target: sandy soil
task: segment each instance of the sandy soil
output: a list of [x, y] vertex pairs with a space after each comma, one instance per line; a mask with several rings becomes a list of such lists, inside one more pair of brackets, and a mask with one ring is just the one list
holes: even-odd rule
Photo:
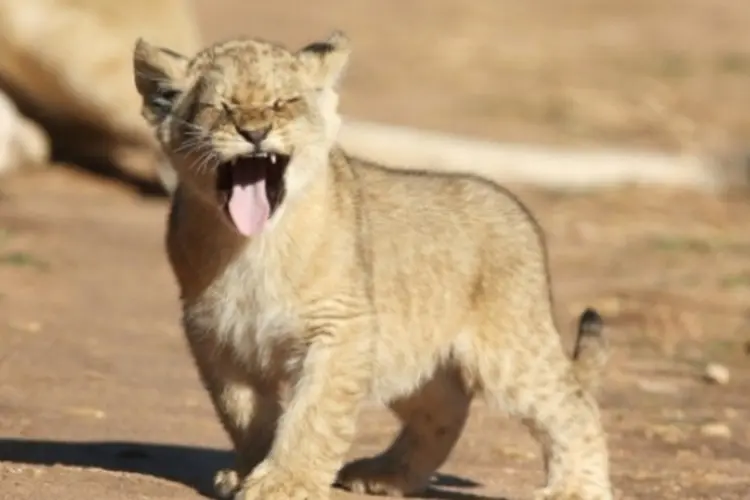
[[[203, 498], [214, 470], [228, 462], [228, 443], [197, 380], [179, 330], [177, 293], [162, 250], [166, 201], [140, 197], [128, 189], [61, 168], [13, 177], [0, 185], [0, 499], [17, 500], [104, 498], [108, 500]], [[750, 321], [750, 236], [746, 229], [750, 206], [747, 197], [713, 197], [652, 189], [566, 194], [518, 189], [547, 231], [559, 319], [569, 349], [576, 315], [588, 304], [603, 312], [614, 353], [600, 400], [611, 445], [613, 481], [622, 499], [746, 499], [750, 490]], [[337, 25], [350, 29], [364, 55], [354, 63], [344, 109], [361, 117], [510, 139], [537, 140], [608, 140], [669, 145], [665, 122], [640, 129], [623, 113], [609, 129], [594, 113], [580, 135], [548, 118], [544, 109], [579, 83], [606, 90], [586, 94], [580, 109], [595, 109], [595, 95], [621, 103], [626, 91], [638, 96], [639, 71], [620, 71], [612, 58], [596, 59], [592, 47], [619, 47], [625, 68], [651, 46], [674, 50], [696, 48], [685, 59], [711, 61], [747, 36], [748, 9], [739, 2], [682, 1], [674, 23], [661, 24], [678, 1], [659, 2], [658, 17], [632, 20], [650, 1], [609, 1], [607, 9], [592, 1], [540, 2], [537, 15], [524, 2], [448, 1], [257, 2], [218, 0], [218, 12], [204, 18], [208, 37], [221, 37], [243, 29], [297, 43]], [[521, 426], [476, 404], [467, 431], [425, 499], [525, 499], [543, 480], [538, 448]], [[392, 418], [380, 408], [366, 409], [352, 457], [373, 452], [386, 445], [395, 428]], [[741, 137], [747, 116], [739, 111], [746, 95], [733, 87], [744, 76], [718, 82], [721, 98], [735, 95], [734, 106], [718, 107], [726, 136]], [[701, 376], [709, 361], [728, 367], [731, 377], [727, 385], [706, 384]], [[699, 46], [688, 34], [701, 32], [717, 35]], [[653, 50], [654, 64], [662, 64], [662, 52]], [[358, 498], [338, 491], [336, 499]], [[590, 28], [606, 17], [612, 23]], [[479, 59], [490, 57], [490, 70]]]

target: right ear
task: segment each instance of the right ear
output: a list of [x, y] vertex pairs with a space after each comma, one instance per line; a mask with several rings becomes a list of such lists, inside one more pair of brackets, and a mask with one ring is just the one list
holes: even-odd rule
[[329, 89], [335, 88], [339, 81], [347, 64], [351, 50], [349, 38], [341, 31], [334, 31], [326, 40], [309, 44], [298, 51], [297, 56], [302, 62], [311, 82], [315, 87]]
[[182, 91], [189, 61], [187, 57], [165, 48], [153, 46], [140, 37], [135, 44], [133, 60], [134, 76], [135, 85], [143, 100], [144, 111], [151, 115], [150, 121], [159, 120], [171, 111], [173, 104]]

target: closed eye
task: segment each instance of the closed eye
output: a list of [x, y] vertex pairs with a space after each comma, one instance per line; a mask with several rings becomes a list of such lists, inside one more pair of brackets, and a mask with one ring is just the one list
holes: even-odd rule
[[181, 92], [177, 90], [168, 88], [159, 88], [155, 93], [151, 99], [151, 106], [162, 115], [165, 115], [171, 112], [173, 106], [178, 97], [180, 96]]
[[278, 99], [273, 103], [272, 108], [276, 111], [280, 111], [287, 107], [287, 106], [292, 105], [302, 100], [302, 96], [296, 96], [291, 98], [283, 99]]

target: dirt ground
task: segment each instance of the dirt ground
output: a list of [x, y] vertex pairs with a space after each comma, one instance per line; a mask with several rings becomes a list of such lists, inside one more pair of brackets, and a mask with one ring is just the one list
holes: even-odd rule
[[[162, 249], [166, 200], [145, 198], [124, 187], [61, 168], [15, 176], [0, 184], [0, 500], [104, 498], [110, 500], [201, 498], [207, 494], [212, 472], [229, 461], [228, 443], [199, 384], [178, 327], [177, 292]], [[750, 296], [750, 198], [745, 194], [721, 197], [642, 188], [595, 193], [542, 192], [516, 188], [547, 232], [559, 320], [569, 350], [577, 314], [588, 304], [603, 312], [613, 353], [600, 399], [611, 450], [613, 479], [620, 499], [746, 500], [750, 494]], [[345, 112], [360, 117], [507, 139], [617, 141], [671, 146], [665, 121], [640, 130], [625, 114], [613, 113], [623, 121], [609, 127], [595, 114], [587, 114], [585, 133], [556, 125], [539, 109], [585, 84], [582, 109], [593, 109], [597, 95], [615, 102], [637, 93], [649, 70], [625, 56], [648, 52], [659, 65], [663, 54], [648, 45], [663, 42], [659, 50], [695, 49], [683, 57], [697, 86], [708, 85], [694, 64], [713, 61], [747, 37], [748, 8], [737, 9], [741, 2], [682, 1], [675, 22], [666, 23], [664, 14], [679, 2], [661, 1], [653, 17], [636, 18], [648, 2], [638, 0], [602, 3], [580, 0], [535, 2], [537, 15], [523, 2], [419, 0], [408, 2], [260, 2], [253, 4], [219, 0], [214, 14], [202, 4], [207, 37], [218, 38], [243, 29], [294, 43], [336, 26], [346, 27], [361, 46], [362, 58], [354, 62], [344, 105]], [[543, 480], [539, 450], [522, 426], [477, 404], [462, 440], [424, 498], [458, 500], [526, 499]], [[737, 75], [716, 85], [723, 136], [741, 138], [746, 124], [738, 83], [749, 77]], [[375, 406], [364, 411], [352, 457], [374, 452], [385, 446], [395, 429], [392, 417]], [[719, 363], [730, 371], [727, 385], [709, 384], [701, 378], [707, 363]], [[597, 59], [591, 47], [622, 47], [622, 66], [643, 72], [621, 71], [613, 60]], [[694, 31], [716, 35], [699, 43], [688, 35]], [[470, 104], [473, 93], [497, 100]], [[612, 22], [594, 29], [587, 24], [605, 18]], [[477, 60], [494, 54], [489, 70]], [[665, 85], [677, 92], [681, 85], [667, 79]], [[631, 48], [634, 25], [642, 30]], [[338, 491], [335, 499], [360, 498]], [[468, 50], [476, 59], [455, 58]]]

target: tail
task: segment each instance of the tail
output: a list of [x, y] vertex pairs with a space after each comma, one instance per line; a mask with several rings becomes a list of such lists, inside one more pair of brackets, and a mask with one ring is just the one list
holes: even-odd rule
[[603, 326], [603, 320], [597, 311], [592, 308], [586, 308], [580, 317], [577, 336], [572, 358], [575, 372], [580, 384], [591, 394], [597, 394], [600, 385], [602, 375], [609, 356], [609, 344], [602, 334]]

